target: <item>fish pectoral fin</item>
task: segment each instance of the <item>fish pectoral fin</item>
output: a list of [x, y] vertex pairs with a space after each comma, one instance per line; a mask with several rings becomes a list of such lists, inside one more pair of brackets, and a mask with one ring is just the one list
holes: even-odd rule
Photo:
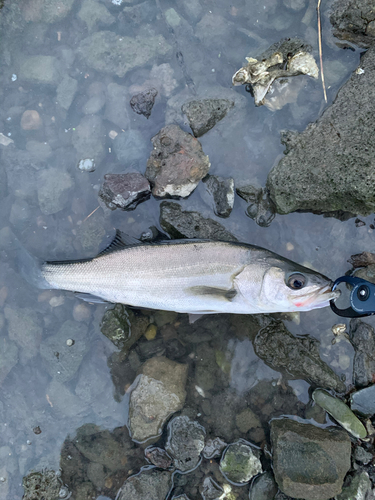
[[108, 303], [110, 302], [106, 300], [101, 298], [101, 297], [96, 296], [89, 293], [76, 292], [74, 293], [76, 297], [84, 301], [92, 303]]
[[187, 288], [187, 292], [195, 296], [210, 297], [225, 300], [230, 302], [234, 299], [238, 292], [234, 288], [230, 289], [225, 289], [207, 286], [195, 286]]

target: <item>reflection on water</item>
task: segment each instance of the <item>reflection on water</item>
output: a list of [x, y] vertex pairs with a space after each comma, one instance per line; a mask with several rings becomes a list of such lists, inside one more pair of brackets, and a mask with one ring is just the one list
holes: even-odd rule
[[[99, 329], [107, 306], [82, 303], [68, 292], [35, 290], [16, 273], [12, 246], [12, 231], [37, 258], [53, 260], [95, 255], [117, 227], [136, 237], [159, 221], [159, 201], [152, 198], [132, 212], [98, 210], [97, 194], [105, 173], [144, 171], [151, 149], [150, 139], [166, 124], [176, 123], [189, 130], [180, 108], [191, 97], [228, 97], [236, 102], [230, 120], [225, 118], [199, 140], [211, 163], [211, 173], [263, 186], [268, 172], [283, 152], [279, 137], [280, 129], [303, 129], [325, 110], [320, 82], [305, 78], [297, 89], [294, 101], [275, 114], [264, 107], [256, 108], [244, 88], [231, 88], [231, 77], [247, 55], [255, 55], [283, 37], [299, 36], [312, 45], [317, 56], [317, 34], [314, 3], [301, 0], [293, 11], [288, 2], [228, 1], [102, 1], [5, 0], [1, 10], [0, 143], [0, 255], [0, 497], [7, 500], [20, 499], [23, 494], [22, 479], [34, 470], [39, 472], [24, 482], [26, 497], [36, 485], [47, 490], [50, 498], [99, 498], [100, 494], [113, 499], [125, 480], [149, 463], [144, 456], [145, 444], [136, 444], [128, 435], [128, 413], [134, 380], [141, 374], [147, 360], [166, 358], [187, 368], [182, 413], [204, 426], [207, 438], [222, 437], [228, 444], [241, 437], [262, 447], [268, 441], [268, 420], [283, 413], [304, 416], [308, 385], [299, 380], [288, 383], [288, 374], [277, 373], [256, 356], [251, 343], [256, 332], [246, 319], [214, 316], [189, 324], [187, 316], [153, 311], [127, 311], [132, 344], [111, 341]], [[346, 272], [348, 256], [372, 247], [371, 217], [364, 219], [368, 225], [356, 228], [353, 219], [345, 222], [307, 214], [278, 215], [269, 228], [261, 228], [245, 215], [246, 203], [237, 196], [231, 218], [219, 221], [240, 240], [266, 247], [334, 278]], [[320, 340], [320, 357], [351, 384], [352, 348], [344, 337], [332, 345], [332, 325], [338, 321], [329, 310], [316, 310], [286, 323], [293, 335], [308, 334]], [[329, 103], [358, 62], [359, 53], [338, 49], [330, 32], [327, 12], [323, 14], [324, 64]], [[206, 475], [223, 484], [216, 460], [203, 459], [198, 469], [189, 475], [174, 473], [173, 492], [197, 498]], [[132, 112], [130, 97], [152, 85], [158, 92], [150, 118]], [[180, 201], [184, 209], [193, 209], [217, 221], [202, 182], [189, 199]], [[79, 160], [92, 159], [97, 167], [93, 172], [77, 169]], [[240, 498], [248, 497], [248, 489], [225, 485]], [[163, 447], [166, 437], [165, 433], [150, 440]], [[162, 420], [164, 426], [170, 416], [168, 408]], [[120, 48], [124, 37], [129, 53]], [[171, 474], [166, 476], [167, 491], [171, 484]]]

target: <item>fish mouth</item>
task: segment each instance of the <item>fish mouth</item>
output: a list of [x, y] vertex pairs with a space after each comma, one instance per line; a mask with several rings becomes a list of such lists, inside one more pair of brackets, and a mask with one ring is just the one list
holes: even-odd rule
[[310, 310], [314, 309], [321, 308], [328, 306], [331, 300], [336, 300], [341, 294], [341, 290], [332, 290], [333, 283], [328, 284], [306, 295], [303, 299], [299, 298], [294, 299], [293, 302], [297, 305], [299, 310]]

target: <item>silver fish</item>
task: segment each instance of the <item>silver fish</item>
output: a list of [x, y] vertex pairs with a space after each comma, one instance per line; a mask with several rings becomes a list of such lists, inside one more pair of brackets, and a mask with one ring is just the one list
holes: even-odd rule
[[331, 290], [332, 283], [329, 278], [260, 247], [241, 243], [200, 240], [175, 240], [145, 244], [117, 232], [115, 239], [107, 249], [94, 258], [78, 261], [46, 262], [37, 269], [28, 270], [29, 279], [42, 288], [59, 289], [79, 292], [78, 296], [92, 302], [106, 301], [144, 308], [173, 311], [194, 314], [227, 313], [243, 314], [304, 311], [327, 306], [330, 300], [337, 298], [340, 292]]

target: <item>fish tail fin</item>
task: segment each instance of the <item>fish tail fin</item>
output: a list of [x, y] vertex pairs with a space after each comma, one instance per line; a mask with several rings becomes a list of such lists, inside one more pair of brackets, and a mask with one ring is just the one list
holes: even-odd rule
[[43, 275], [42, 267], [44, 262], [30, 254], [22, 245], [15, 235], [12, 246], [12, 251], [14, 251], [15, 256], [16, 270], [23, 278], [26, 281], [33, 286], [42, 289], [49, 289], [53, 288], [46, 280]]

